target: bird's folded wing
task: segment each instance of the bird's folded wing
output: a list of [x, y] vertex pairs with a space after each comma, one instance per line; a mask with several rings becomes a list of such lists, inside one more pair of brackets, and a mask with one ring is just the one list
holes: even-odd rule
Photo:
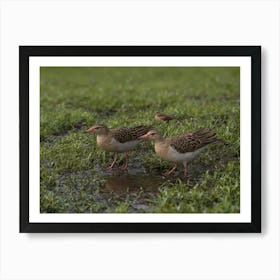
[[216, 134], [208, 129], [202, 129], [193, 133], [189, 133], [182, 135], [170, 138], [169, 137], [170, 144], [175, 150], [181, 153], [183, 153], [192, 152], [205, 146], [217, 140]]
[[141, 125], [136, 127], [131, 128], [127, 128], [113, 129], [111, 130], [112, 134], [112, 135], [118, 142], [123, 143], [131, 141], [138, 140], [139, 137], [145, 134], [150, 130], [153, 128], [150, 126]]

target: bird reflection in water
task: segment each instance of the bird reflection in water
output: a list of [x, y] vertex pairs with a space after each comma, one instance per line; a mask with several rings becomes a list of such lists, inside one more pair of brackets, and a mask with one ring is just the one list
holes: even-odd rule
[[104, 189], [105, 192], [112, 192], [120, 195], [126, 193], [136, 193], [142, 191], [147, 194], [149, 193], [151, 194], [155, 194], [159, 192], [159, 188], [164, 181], [161, 177], [148, 175], [143, 175], [135, 174], [137, 175], [127, 174], [116, 174], [118, 175], [111, 176], [107, 181], [105, 184]]

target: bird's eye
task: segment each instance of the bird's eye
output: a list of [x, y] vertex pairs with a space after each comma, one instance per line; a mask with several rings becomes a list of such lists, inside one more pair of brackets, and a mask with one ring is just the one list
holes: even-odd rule
[[97, 127], [94, 129], [99, 129], [101, 127]]
[[152, 135], [152, 136], [156, 134], [154, 133], [149, 134]]

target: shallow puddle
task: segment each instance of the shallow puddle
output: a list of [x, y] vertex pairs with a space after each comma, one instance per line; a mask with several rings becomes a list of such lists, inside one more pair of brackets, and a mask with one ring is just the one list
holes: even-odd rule
[[113, 175], [108, 178], [104, 185], [104, 192], [113, 192], [116, 194], [134, 193], [143, 192], [147, 193], [154, 194], [158, 193], [160, 187], [164, 182], [163, 178], [158, 176], [149, 175], [143, 174], [116, 174], [118, 175]]
[[[159, 192], [161, 187], [165, 181], [162, 177], [158, 176], [145, 174], [141, 173], [135, 174], [124, 174], [119, 173], [108, 176], [104, 184], [101, 188], [100, 195], [104, 194], [103, 195], [103, 199], [107, 199], [108, 203], [118, 204], [121, 202], [125, 203], [126, 207], [128, 207], [128, 212], [133, 213], [142, 213], [147, 211], [152, 212], [152, 208], [151, 200], [155, 198]], [[111, 212], [110, 207], [104, 212]]]

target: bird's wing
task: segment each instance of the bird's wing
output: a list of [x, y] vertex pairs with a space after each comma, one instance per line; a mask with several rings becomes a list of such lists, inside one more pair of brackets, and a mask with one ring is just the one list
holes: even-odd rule
[[138, 140], [139, 137], [145, 134], [150, 130], [152, 129], [152, 126], [140, 125], [140, 126], [129, 128], [125, 128], [113, 129], [111, 130], [112, 134], [112, 135], [118, 142], [123, 143], [131, 141]]
[[170, 138], [169, 137], [170, 144], [174, 149], [180, 153], [183, 153], [192, 152], [205, 146], [213, 142], [217, 141], [216, 133], [207, 129], [202, 129], [195, 132], [181, 135]]

